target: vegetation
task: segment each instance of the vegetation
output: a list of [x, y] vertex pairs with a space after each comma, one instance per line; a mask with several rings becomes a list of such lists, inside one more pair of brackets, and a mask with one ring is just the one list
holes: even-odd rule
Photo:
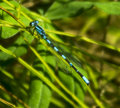
[[[73, 1], [73, 0], [16, 0], [1, 0], [0, 3], [0, 108], [59, 108], [113, 108], [111, 107], [119, 108], [120, 104], [120, 86], [119, 88], [120, 80], [120, 23], [119, 25], [120, 17], [120, 2], [116, 1], [104, 0], [100, 1], [90, 0], [86, 1], [80, 0]], [[76, 68], [85, 76], [90, 80], [90, 85], [86, 85], [86, 84], [78, 74], [70, 67], [68, 63], [43, 40], [41, 36], [37, 34], [33, 27], [28, 26], [33, 20], [38, 20], [40, 25], [45, 31], [48, 37], [60, 51], [68, 57], [69, 61], [73, 63]]]

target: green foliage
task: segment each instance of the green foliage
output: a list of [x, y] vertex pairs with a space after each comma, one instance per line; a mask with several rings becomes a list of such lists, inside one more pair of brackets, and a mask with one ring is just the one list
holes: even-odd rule
[[49, 102], [51, 97], [51, 93], [50, 89], [39, 80], [33, 80], [30, 85], [30, 94], [29, 92], [30, 96], [29, 100], [28, 105], [33, 108], [47, 108], [49, 106]]
[[107, 13], [110, 14], [115, 15], [119, 15], [120, 13], [120, 3], [118, 2], [107, 2], [103, 3], [95, 3], [95, 6]]
[[[119, 25], [118, 23], [120, 19], [119, 15], [120, 13], [120, 2], [101, 2], [61, 0], [49, 1], [44, 1], [36, 3], [36, 1], [34, 0], [33, 5], [29, 5], [29, 1], [25, 1], [22, 3], [28, 3], [28, 7], [32, 7], [28, 9], [24, 6], [16, 1], [10, 0], [2, 0], [0, 3], [0, 107], [7, 108], [11, 107], [18, 108], [62, 108], [87, 108], [97, 106], [101, 108], [107, 108], [114, 107], [118, 108], [119, 96], [120, 96], [118, 86], [120, 76], [119, 71], [120, 73], [120, 55], [120, 36]], [[34, 30], [35, 29], [29, 27], [29, 23], [34, 20], [38, 20], [40, 22], [39, 24], [45, 31], [49, 39], [58, 47], [61, 52], [67, 56], [70, 62], [84, 75], [90, 80], [90, 86], [86, 85], [79, 75], [70, 67], [68, 63], [43, 40]], [[112, 97], [115, 101], [113, 103]], [[37, 12], [43, 12], [41, 14]], [[69, 33], [66, 31], [70, 31]]]
[[92, 6], [91, 2], [86, 2], [72, 1], [74, 2], [65, 3], [65, 4], [57, 2], [56, 2], [50, 7], [45, 15], [46, 17], [53, 20], [54, 19], [59, 19], [68, 17], [73, 16], [75, 16], [77, 14], [78, 15], [82, 13], [82, 11], [84, 11], [92, 7]]

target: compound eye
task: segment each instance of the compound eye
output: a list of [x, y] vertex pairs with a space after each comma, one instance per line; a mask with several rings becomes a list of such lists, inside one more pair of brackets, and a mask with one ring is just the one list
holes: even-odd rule
[[40, 22], [36, 20], [35, 23], [38, 24]]
[[34, 22], [31, 22], [30, 25], [31, 26], [33, 27], [35, 24]]

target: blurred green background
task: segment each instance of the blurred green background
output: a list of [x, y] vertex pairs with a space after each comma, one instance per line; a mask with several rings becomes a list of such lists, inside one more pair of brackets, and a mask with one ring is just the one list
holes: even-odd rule
[[[0, 0], [0, 108], [8, 108], [12, 107], [17, 108], [120, 108], [120, 22], [120, 4], [119, 0], [52, 0]], [[84, 83], [76, 72], [70, 68], [68, 64], [56, 53], [49, 46], [42, 38], [38, 39], [38, 35], [35, 31], [34, 35], [32, 35], [33, 29], [29, 27], [29, 23], [34, 20], [38, 20], [40, 26], [42, 26], [46, 33], [48, 37], [60, 50], [64, 54], [68, 57], [68, 60], [72, 62], [78, 70], [90, 80], [90, 85], [88, 86]]]

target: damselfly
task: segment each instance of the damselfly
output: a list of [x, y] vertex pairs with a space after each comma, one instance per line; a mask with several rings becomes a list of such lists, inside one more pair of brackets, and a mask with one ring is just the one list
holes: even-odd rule
[[54, 50], [59, 54], [60, 54], [61, 57], [65, 60], [66, 60], [66, 61], [70, 66], [71, 67], [78, 73], [85, 82], [88, 86], [90, 82], [89, 81], [86, 77], [79, 72], [73, 64], [69, 61], [65, 55], [61, 53], [57, 47], [53, 45], [53, 44], [47, 37], [45, 32], [42, 27], [41, 27], [37, 24], [40, 22], [36, 21], [34, 21], [30, 23], [30, 26], [34, 27], [38, 34], [42, 36], [42, 37]]

